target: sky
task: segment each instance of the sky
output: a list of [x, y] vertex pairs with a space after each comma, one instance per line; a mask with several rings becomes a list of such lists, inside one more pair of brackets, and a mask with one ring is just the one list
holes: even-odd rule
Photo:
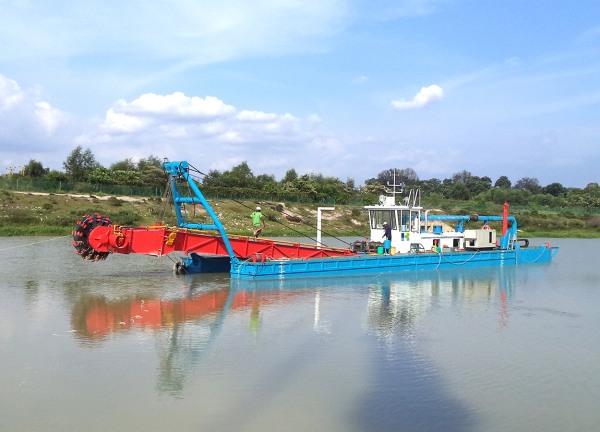
[[542, 186], [557, 182], [569, 188], [600, 181], [600, 2], [595, 0], [559, 1], [537, 0], [203, 0], [61, 0], [0, 0], [0, 174], [35, 160], [54, 170], [64, 171], [63, 163], [76, 146], [91, 150], [98, 162], [107, 167], [118, 161], [154, 157], [188, 161], [201, 171], [226, 171], [245, 161], [255, 175], [268, 174], [280, 180], [288, 170], [354, 180], [356, 186], [390, 168], [413, 168], [420, 179], [444, 179], [465, 170], [476, 176], [507, 177], [513, 184], [523, 178], [537, 178]]

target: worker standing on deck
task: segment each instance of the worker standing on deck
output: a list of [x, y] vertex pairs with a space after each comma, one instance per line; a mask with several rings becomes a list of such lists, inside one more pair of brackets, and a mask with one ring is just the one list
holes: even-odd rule
[[384, 250], [385, 254], [389, 254], [390, 252], [392, 236], [392, 233], [391, 226], [386, 222], [383, 223], [384, 233], [382, 237], [387, 239], [384, 242]]
[[252, 222], [254, 229], [254, 237], [256, 238], [261, 234], [262, 230], [262, 228], [266, 226], [264, 220], [264, 216], [261, 212], [261, 208], [256, 206], [256, 210], [251, 214]]

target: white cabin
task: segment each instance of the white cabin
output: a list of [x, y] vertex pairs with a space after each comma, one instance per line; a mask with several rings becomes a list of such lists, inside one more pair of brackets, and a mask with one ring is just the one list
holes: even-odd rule
[[451, 230], [446, 228], [437, 221], [428, 220], [428, 210], [424, 212], [420, 202], [420, 190], [416, 189], [409, 192], [408, 196], [404, 198], [401, 205], [396, 204], [394, 196], [380, 195], [379, 204], [363, 207], [368, 211], [370, 228], [370, 242], [384, 242], [384, 222], [390, 224], [392, 230], [391, 253], [427, 252], [432, 251], [436, 252], [449, 251], [465, 248], [465, 237], [464, 230], [457, 229]]

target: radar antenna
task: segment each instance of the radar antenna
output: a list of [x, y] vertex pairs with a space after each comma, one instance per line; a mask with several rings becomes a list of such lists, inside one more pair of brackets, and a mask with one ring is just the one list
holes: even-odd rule
[[401, 194], [404, 192], [405, 185], [404, 182], [402, 182], [396, 183], [396, 170], [394, 170], [393, 177], [393, 181], [391, 184], [388, 180], [387, 183], [387, 187], [391, 187], [391, 191], [388, 189], [386, 189], [386, 193], [392, 194], [395, 202], [395, 199], [396, 195]]

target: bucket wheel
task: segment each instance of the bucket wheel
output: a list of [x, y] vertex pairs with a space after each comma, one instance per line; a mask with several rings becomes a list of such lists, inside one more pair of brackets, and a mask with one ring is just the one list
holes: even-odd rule
[[93, 215], [86, 214], [80, 221], [77, 221], [74, 231], [72, 232], [73, 238], [72, 244], [79, 255], [85, 260], [97, 261], [106, 259], [110, 252], [98, 252], [91, 247], [89, 243], [89, 236], [93, 229], [99, 226], [108, 226], [112, 224], [109, 218], [96, 213]]

